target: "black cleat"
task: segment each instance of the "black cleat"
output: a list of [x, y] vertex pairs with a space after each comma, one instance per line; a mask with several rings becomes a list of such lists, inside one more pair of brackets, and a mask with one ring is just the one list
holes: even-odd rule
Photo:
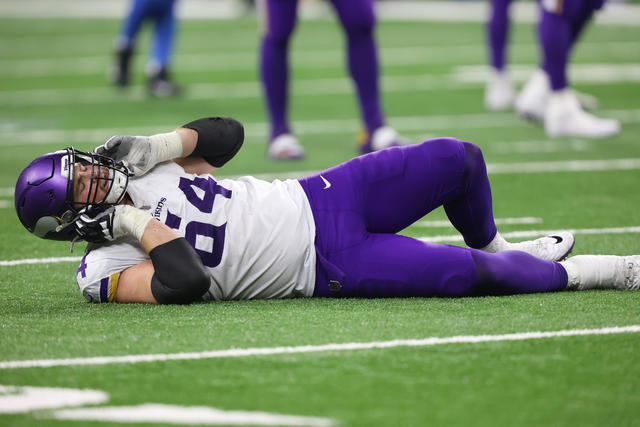
[[154, 97], [163, 98], [175, 96], [179, 95], [181, 91], [181, 87], [175, 83], [171, 81], [167, 68], [161, 68], [156, 72], [150, 75], [148, 79], [147, 85], [149, 93]]
[[133, 47], [125, 47], [127, 48], [118, 49], [116, 52], [116, 60], [114, 66], [112, 78], [112, 83], [117, 86], [121, 88], [127, 87], [129, 84], [129, 72], [130, 60], [132, 56], [133, 52]]

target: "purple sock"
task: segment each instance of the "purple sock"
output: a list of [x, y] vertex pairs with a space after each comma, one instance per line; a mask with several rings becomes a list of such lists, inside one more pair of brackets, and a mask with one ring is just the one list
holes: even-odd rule
[[492, 0], [491, 5], [491, 12], [487, 26], [487, 36], [489, 40], [490, 52], [490, 58], [492, 66], [498, 70], [503, 70], [505, 65], [505, 56], [506, 48], [509, 32], [509, 18], [508, 13], [511, 0]]
[[562, 265], [556, 262], [543, 260], [521, 251], [506, 251], [493, 254], [471, 249], [471, 254], [476, 267], [477, 281], [474, 292], [478, 294], [497, 295], [560, 291], [566, 287], [568, 280], [566, 271]]
[[262, 40], [261, 57], [261, 74], [265, 95], [266, 105], [271, 121], [271, 139], [281, 134], [290, 132], [287, 115], [288, 105], [288, 44], [296, 23], [297, 1], [266, 0], [266, 10], [267, 26]]
[[363, 120], [370, 135], [376, 129], [384, 124], [383, 113], [380, 106], [378, 80], [379, 75], [376, 44], [374, 38], [375, 16], [372, 0], [331, 0], [347, 36], [348, 66], [356, 87], [360, 107]]

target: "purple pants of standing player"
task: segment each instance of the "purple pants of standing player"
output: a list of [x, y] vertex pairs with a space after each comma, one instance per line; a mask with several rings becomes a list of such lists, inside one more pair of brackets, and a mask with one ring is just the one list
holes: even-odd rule
[[359, 157], [315, 175], [299, 180], [310, 202], [316, 226], [317, 275], [314, 296], [371, 297], [458, 296], [544, 292], [561, 290], [567, 285], [567, 273], [559, 263], [539, 259], [520, 251], [507, 251], [495, 254], [454, 246], [428, 243], [396, 234], [437, 207], [443, 206], [450, 220], [471, 248], [480, 248], [489, 243], [496, 233], [492, 210], [491, 192], [482, 153], [476, 145], [451, 138], [438, 138], [412, 146], [394, 147]]
[[538, 34], [542, 48], [543, 60], [542, 68], [546, 71], [550, 79], [551, 86], [554, 91], [560, 90], [569, 86], [567, 75], [567, 65], [571, 50], [585, 26], [595, 11], [603, 6], [605, 0], [558, 0], [558, 7], [554, 10], [549, 10], [540, 4], [541, 14], [538, 29]]
[[[374, 34], [375, 19], [373, 0], [330, 0], [345, 31], [347, 42], [347, 59], [349, 70], [355, 84], [363, 120], [370, 134], [383, 124], [383, 113], [379, 102], [378, 71], [378, 62]], [[265, 32], [262, 39], [261, 58], [261, 73], [267, 107], [271, 122], [271, 139], [283, 134], [291, 132], [287, 116], [288, 104], [288, 86], [289, 82], [288, 51], [289, 41], [295, 27], [297, 16], [297, 0], [265, 0]]]
[[496, 69], [502, 71], [505, 66], [506, 47], [509, 34], [509, 7], [512, 0], [491, 0], [490, 14], [487, 25], [487, 36], [489, 43], [490, 63]]

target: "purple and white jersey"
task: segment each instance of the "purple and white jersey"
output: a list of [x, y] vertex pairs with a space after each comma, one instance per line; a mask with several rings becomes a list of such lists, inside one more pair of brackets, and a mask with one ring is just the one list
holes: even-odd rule
[[[316, 257], [314, 246], [315, 226], [308, 198], [297, 180], [267, 182], [250, 177], [217, 181], [212, 176], [188, 174], [175, 162], [166, 162], [158, 165], [146, 175], [132, 178], [126, 190], [136, 207], [147, 212], [185, 237], [201, 257], [211, 276], [211, 285], [204, 299], [225, 300], [279, 298], [313, 295]], [[101, 245], [89, 245], [77, 272], [77, 282], [82, 293], [89, 301], [108, 302], [115, 299], [119, 274], [125, 269], [150, 258], [135, 240], [127, 238]]]

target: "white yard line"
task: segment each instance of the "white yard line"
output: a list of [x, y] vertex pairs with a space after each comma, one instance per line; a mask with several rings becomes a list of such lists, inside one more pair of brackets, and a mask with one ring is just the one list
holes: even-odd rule
[[[33, 89], [0, 91], [0, 105], [13, 106], [32, 106], [78, 104], [97, 104], [147, 101], [148, 97], [144, 86], [132, 86], [125, 94], [109, 86], [99, 87], [59, 89]], [[483, 66], [471, 72], [456, 72], [444, 75], [436, 74], [408, 75], [383, 75], [381, 84], [384, 92], [393, 93], [439, 90], [461, 90], [483, 86], [486, 80]], [[614, 84], [622, 82], [640, 82], [640, 64], [577, 64], [571, 67], [571, 75], [574, 83], [604, 84]], [[233, 98], [247, 99], [260, 98], [264, 95], [259, 81], [245, 81], [243, 82], [209, 83], [194, 83], [185, 88], [183, 99], [188, 100], [226, 99]], [[353, 83], [349, 78], [343, 77], [319, 79], [293, 79], [291, 92], [297, 96], [319, 96], [349, 94], [353, 93]], [[531, 67], [523, 67], [522, 80], [526, 79], [535, 68]]]
[[[542, 230], [525, 230], [501, 233], [502, 236], [508, 239], [513, 238], [517, 239], [537, 237], [548, 235], [562, 231], [568, 231], [576, 235], [589, 235], [612, 234], [617, 234], [640, 233], [640, 226], [635, 226], [631, 227], [620, 227], [600, 228], [578, 229], [564, 229]], [[452, 234], [450, 235], [443, 235], [418, 237], [419, 240], [431, 243], [454, 242], [463, 242], [464, 240], [460, 234]]]
[[[543, 222], [543, 219], [538, 217], [516, 217], [512, 218], [495, 218], [494, 220], [496, 225], [504, 225], [527, 224], [539, 224]], [[451, 223], [446, 220], [422, 220], [424, 221], [419, 221], [413, 224], [413, 226], [428, 228], [435, 228], [452, 227]]]
[[640, 325], [601, 328], [595, 329], [578, 329], [542, 332], [528, 332], [494, 335], [468, 335], [445, 337], [432, 337], [420, 339], [411, 339], [356, 343], [336, 343], [321, 345], [312, 345], [289, 347], [272, 347], [237, 349], [219, 350], [183, 353], [126, 355], [122, 356], [90, 357], [57, 359], [21, 360], [0, 362], [0, 369], [39, 368], [66, 366], [77, 366], [119, 364], [128, 364], [148, 362], [159, 362], [179, 360], [192, 360], [226, 358], [253, 357], [287, 354], [297, 354], [379, 349], [402, 347], [422, 347], [449, 344], [463, 344], [544, 339], [562, 337], [632, 333], [640, 332]]
[[[113, 57], [106, 55], [76, 56], [69, 57], [62, 56], [12, 59], [0, 59], [0, 76], [23, 77], [65, 75], [69, 76], [80, 75], [104, 74], [111, 65]], [[486, 48], [485, 44], [471, 44], [450, 46], [443, 45], [431, 46], [418, 46], [384, 47], [379, 49], [380, 61], [385, 67], [415, 65], [444, 64], [483, 60]], [[174, 62], [177, 71], [184, 72], [246, 70], [256, 69], [258, 64], [254, 47], [243, 51], [198, 53], [179, 53], [175, 55]], [[291, 66], [298, 69], [311, 68], [344, 68], [344, 50], [337, 46], [335, 49], [308, 49], [291, 52]], [[583, 60], [600, 57], [606, 54], [609, 59], [629, 60], [629, 51], [638, 48], [639, 43], [627, 41], [609, 41], [607, 42], [588, 42], [580, 45], [586, 56]], [[454, 67], [454, 81], [473, 82], [486, 75], [488, 70], [483, 64]], [[513, 51], [519, 52], [519, 61], [535, 63], [538, 53], [536, 43], [510, 45]], [[535, 66], [510, 64], [510, 72], [515, 80], [522, 81], [530, 76]], [[590, 64], [573, 64], [570, 70], [572, 78], [580, 78], [589, 70]], [[40, 46], [52, 38], [43, 36], [26, 44], [23, 39], [11, 42], [20, 48], [31, 45]], [[56, 40], [58, 45], [65, 45], [66, 39]], [[627, 64], [617, 64], [616, 67], [624, 68]], [[601, 64], [607, 68], [615, 64]]]
[[26, 413], [38, 410], [51, 409], [92, 404], [101, 404], [107, 402], [109, 398], [108, 394], [98, 390], [61, 388], [9, 386], [0, 385], [0, 414], [9, 414]]
[[[0, 141], [0, 146], [17, 146], [59, 143], [70, 145], [92, 142], [97, 146], [110, 137], [117, 134], [148, 135], [156, 133], [164, 127], [160, 125], [110, 128], [76, 129], [71, 130], [53, 129], [23, 129], [16, 123], [10, 123], [0, 128], [3, 137]], [[435, 133], [453, 129], [477, 129], [522, 127], [524, 121], [512, 113], [475, 113], [477, 114], [410, 116], [389, 117], [388, 122], [401, 133], [408, 132]], [[297, 135], [331, 135], [355, 133], [361, 126], [359, 119], [307, 120], [293, 121], [292, 127]], [[270, 124], [265, 122], [244, 123], [246, 143], [265, 144]], [[601, 115], [616, 118], [623, 123], [640, 123], [640, 109], [629, 110], [611, 110], [601, 111]]]
[[[596, 64], [573, 64], [569, 69], [569, 77], [572, 82], [596, 83], [613, 82], [636, 82], [640, 81], [640, 64], [635, 63], [617, 64], [608, 64], [610, 63]], [[462, 83], [478, 83], [485, 84], [487, 80], [489, 72], [489, 67], [485, 65], [473, 65], [469, 66], [454, 66], [452, 80]], [[530, 78], [534, 67], [527, 65], [510, 65], [509, 70], [512, 79], [517, 82], [524, 82]], [[640, 49], [640, 42], [635, 43], [635, 49]]]
[[201, 406], [183, 406], [147, 403], [142, 405], [67, 409], [55, 411], [52, 415], [54, 419], [63, 420], [111, 422], [128, 423], [178, 424], [229, 425], [289, 426], [321, 427], [329, 427], [336, 424], [334, 420], [327, 418], [279, 414], [255, 411], [223, 410], [217, 408]]
[[546, 153], [569, 152], [581, 152], [588, 151], [593, 146], [594, 142], [580, 139], [558, 139], [554, 140], [520, 141], [491, 142], [487, 148], [494, 152], [504, 154], [529, 154]]
[[47, 258], [37, 258], [14, 260], [6, 260], [0, 261], [0, 266], [12, 266], [32, 264], [46, 264], [50, 263], [73, 262], [79, 262], [81, 259], [81, 257], [51, 257]]

